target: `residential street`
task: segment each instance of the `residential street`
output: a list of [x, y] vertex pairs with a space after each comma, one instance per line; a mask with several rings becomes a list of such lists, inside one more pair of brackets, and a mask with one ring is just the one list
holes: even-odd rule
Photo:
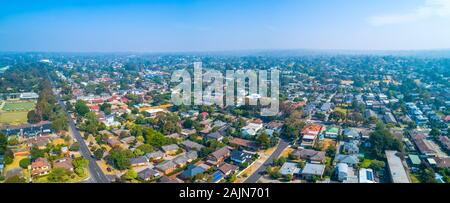
[[[74, 122], [71, 116], [67, 112], [66, 107], [64, 103], [61, 99], [59, 95], [55, 92], [59, 105], [66, 111], [69, 124], [69, 130], [74, 138], [76, 139], [80, 146], [80, 152], [83, 156], [85, 158], [89, 160], [89, 164], [88, 166], [91, 178], [90, 177], [90, 181], [97, 183], [109, 183], [110, 181], [109, 179], [103, 172], [96, 162], [88, 148], [83, 138], [80, 133], [76, 127]], [[55, 86], [52, 80], [53, 89], [54, 88], [55, 90]]]
[[246, 183], [255, 183], [263, 176], [262, 174], [266, 169], [266, 168], [272, 164], [274, 159], [278, 158], [284, 150], [285, 149], [289, 146], [289, 143], [281, 139], [276, 149], [266, 161], [250, 176], [243, 182]]

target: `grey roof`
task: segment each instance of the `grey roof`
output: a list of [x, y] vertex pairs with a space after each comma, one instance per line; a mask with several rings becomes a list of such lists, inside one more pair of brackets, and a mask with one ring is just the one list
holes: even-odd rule
[[161, 171], [165, 171], [167, 170], [175, 167], [175, 163], [174, 163], [171, 161], [166, 161], [164, 162], [163, 162], [157, 165], [156, 168]]
[[296, 163], [289, 162], [285, 162], [280, 169], [280, 173], [283, 175], [292, 174], [290, 175], [299, 173], [300, 169], [298, 168], [298, 164]]
[[198, 154], [197, 151], [190, 151], [186, 153], [186, 157], [189, 159], [194, 160], [198, 158]]
[[152, 159], [164, 157], [164, 153], [161, 151], [157, 151], [155, 152], [147, 153], [146, 156], [148, 159]]
[[177, 150], [180, 148], [175, 144], [169, 144], [171, 145], [166, 145], [161, 147], [164, 152], [173, 151], [173, 150]]
[[343, 134], [348, 137], [359, 137], [360, 134], [359, 133], [355, 128], [348, 128], [344, 129], [344, 130]]
[[227, 148], [229, 147], [224, 146], [226, 147], [223, 147], [211, 153], [210, 156], [212, 156], [217, 159], [219, 159], [226, 156], [226, 155], [230, 153], [229, 149]]
[[175, 164], [179, 165], [183, 165], [187, 163], [188, 162], [188, 158], [184, 155], [181, 155], [176, 157], [172, 160]]
[[359, 160], [357, 156], [355, 155], [347, 155], [339, 154], [335, 157], [335, 161], [338, 163], [341, 163], [352, 164], [352, 165], [360, 163], [359, 162]]
[[341, 173], [343, 173], [347, 174], [348, 172], [348, 165], [344, 163], [339, 163], [336, 165], [336, 169]]
[[150, 168], [147, 168], [143, 170], [138, 173], [138, 177], [143, 180], [145, 180], [149, 178], [160, 176], [160, 173], [159, 172], [155, 170]]
[[325, 165], [321, 164], [315, 164], [307, 163], [303, 169], [301, 173], [304, 175], [315, 175], [319, 176], [323, 175], [325, 169]]
[[401, 159], [397, 155], [398, 152], [396, 151], [391, 151], [387, 150], [385, 152], [389, 168], [389, 169], [393, 183], [410, 183], [410, 181], [406, 171], [404, 167]]
[[190, 140], [186, 140], [184, 141], [180, 144], [187, 148], [191, 149], [200, 150], [206, 146], [204, 146], [198, 143], [194, 142]]
[[215, 139], [221, 139], [223, 136], [218, 132], [213, 132], [215, 133], [211, 133], [207, 135], [208, 138]]
[[359, 152], [359, 148], [357, 142], [345, 142], [343, 146], [343, 148], [345, 151], [352, 152]]
[[130, 162], [132, 165], [135, 164], [148, 163], [148, 160], [146, 156], [138, 156], [140, 157], [132, 158], [131, 157]]

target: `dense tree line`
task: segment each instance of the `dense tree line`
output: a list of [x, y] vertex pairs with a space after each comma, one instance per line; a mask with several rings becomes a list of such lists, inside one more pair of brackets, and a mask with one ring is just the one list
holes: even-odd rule
[[43, 79], [39, 85], [39, 97], [36, 106], [35, 110], [30, 111], [27, 116], [28, 118], [28, 122], [33, 124], [38, 123], [42, 121], [52, 121], [52, 128], [56, 131], [67, 130], [68, 127], [67, 122], [67, 117], [65, 113], [61, 107], [57, 103], [56, 97], [53, 93], [51, 83], [48, 79]]

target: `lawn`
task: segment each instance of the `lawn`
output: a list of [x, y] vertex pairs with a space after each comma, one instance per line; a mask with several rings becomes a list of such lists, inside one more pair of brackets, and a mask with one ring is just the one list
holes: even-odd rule
[[323, 141], [322, 139], [318, 145], [321, 149], [322, 151], [326, 151], [330, 146], [336, 146], [336, 141], [332, 140], [334, 139], [324, 138]]
[[19, 125], [27, 123], [27, 116], [28, 112], [3, 112], [1, 113], [0, 114], [0, 125], [5, 124], [15, 125]]
[[3, 107], [2, 110], [5, 111], [30, 111], [34, 109], [35, 107], [35, 102], [6, 102]]
[[359, 167], [364, 168], [369, 168], [370, 164], [371, 166], [372, 160], [368, 159], [365, 159], [361, 162], [361, 166]]
[[[79, 176], [74, 173], [70, 174], [71, 178], [66, 182], [64, 183], [77, 183], [82, 181], [86, 179], [86, 178], [90, 176], [89, 171], [87, 167], [84, 170], [84, 174], [83, 176]], [[48, 179], [48, 175], [47, 175], [39, 177], [35, 178], [34, 178], [33, 182], [36, 183], [50, 183]]]
[[283, 157], [288, 158], [289, 157], [289, 153], [290, 155], [294, 150], [295, 149], [289, 147], [287, 148], [281, 153], [280, 157]]
[[338, 107], [334, 109], [336, 110], [334, 111], [340, 112], [346, 114], [347, 114], [347, 111], [349, 110], [339, 107]]
[[[8, 165], [5, 166], [4, 170], [4, 174], [8, 173], [6, 172], [8, 171], [15, 168], [20, 168], [20, 165], [19, 164], [21, 160], [28, 157], [29, 156], [15, 156], [12, 163]], [[26, 173], [27, 173], [24, 169], [24, 175], [27, 175]], [[26, 177], [28, 176], [24, 176]]]

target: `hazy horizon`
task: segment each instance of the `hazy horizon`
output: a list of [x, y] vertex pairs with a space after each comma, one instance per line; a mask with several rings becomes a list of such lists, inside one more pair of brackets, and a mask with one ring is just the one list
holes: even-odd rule
[[299, 0], [258, 1], [254, 0], [239, 1], [235, 0], [220, 1], [208, 0], [158, 0], [148, 1], [142, 0], [120, 1], [112, 0], [74, 1], [41, 0], [24, 3], [16, 2], [3, 2], [0, 11], [0, 52], [66, 52], [89, 53], [110, 53], [114, 52], [149, 53], [210, 52], [272, 51], [296, 50], [381, 52], [390, 51], [440, 51], [450, 49], [450, 25], [450, 9], [450, 0], [398, 0], [394, 2], [386, 0], [366, 1], [350, 0], [346, 1], [330, 0], [305, 1]]

